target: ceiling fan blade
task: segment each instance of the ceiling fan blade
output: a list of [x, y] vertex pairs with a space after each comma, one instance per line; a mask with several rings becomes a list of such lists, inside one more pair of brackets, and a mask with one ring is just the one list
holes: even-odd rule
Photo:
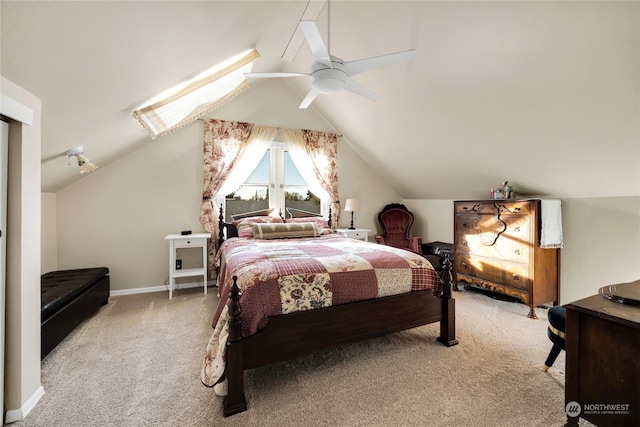
[[303, 20], [299, 24], [304, 33], [311, 50], [316, 58], [316, 61], [333, 69], [329, 53], [321, 36], [315, 21]]
[[302, 102], [299, 107], [301, 109], [306, 109], [317, 96], [320, 93], [315, 90], [316, 89], [311, 89], [308, 93], [305, 98]]
[[346, 83], [345, 90], [349, 91], [364, 97], [373, 101], [377, 101], [381, 98], [376, 94], [351, 78], [347, 78]]
[[266, 72], [262, 73], [245, 73], [245, 77], [250, 78], [264, 78], [285, 77], [291, 77], [308, 76], [311, 74], [301, 73], [276, 72], [269, 73]]
[[357, 74], [377, 68], [386, 66], [411, 59], [415, 57], [415, 49], [406, 51], [373, 57], [369, 58], [346, 62], [342, 63], [347, 71], [348, 75], [352, 76]]

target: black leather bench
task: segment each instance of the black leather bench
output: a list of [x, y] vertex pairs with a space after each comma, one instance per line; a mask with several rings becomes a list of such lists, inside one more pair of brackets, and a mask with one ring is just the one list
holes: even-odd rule
[[103, 305], [107, 304], [110, 291], [110, 282], [109, 269], [105, 267], [55, 271], [47, 273], [41, 276], [41, 361], [52, 350], [74, 329], [83, 321], [92, 315]]

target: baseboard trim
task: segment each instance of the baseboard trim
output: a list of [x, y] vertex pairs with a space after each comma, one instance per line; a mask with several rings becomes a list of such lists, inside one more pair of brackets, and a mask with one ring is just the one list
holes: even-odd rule
[[[117, 296], [139, 294], [143, 293], [158, 292], [168, 292], [168, 285], [163, 285], [161, 286], [157, 286], [138, 288], [118, 290], [114, 290], [110, 291], [110, 296]], [[196, 288], [197, 287], [202, 288], [203, 284], [199, 282], [191, 282], [187, 283], [182, 283], [177, 286], [174, 290], [178, 289]], [[216, 286], [217, 282], [216, 280], [211, 280], [207, 282], [207, 287]]]
[[12, 423], [18, 421], [23, 420], [35, 406], [37, 404], [44, 394], [44, 389], [41, 385], [28, 400], [23, 404], [21, 408], [12, 410], [7, 410], [5, 418], [5, 423]]

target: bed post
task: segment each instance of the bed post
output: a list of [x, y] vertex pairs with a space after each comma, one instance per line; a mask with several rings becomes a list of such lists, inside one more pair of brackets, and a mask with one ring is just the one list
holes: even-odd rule
[[224, 241], [224, 220], [223, 209], [223, 205], [221, 202], [220, 206], [219, 215], [218, 220], [219, 218], [219, 225], [218, 223], [219, 228], [217, 246], [217, 248], [221, 248], [220, 247]]
[[246, 410], [247, 408], [244, 392], [244, 361], [243, 348], [244, 344], [242, 340], [241, 327], [241, 315], [242, 311], [239, 302], [240, 294], [240, 290], [237, 284], [237, 276], [233, 276], [233, 284], [230, 292], [229, 313], [229, 334], [226, 351], [226, 369], [225, 373], [227, 382], [228, 390], [227, 395], [224, 399], [223, 404], [223, 415], [227, 417]]
[[437, 340], [447, 346], [452, 346], [458, 344], [458, 341], [455, 337], [455, 300], [452, 296], [451, 291], [451, 284], [453, 283], [452, 272], [452, 265], [450, 259], [445, 257], [443, 264], [443, 272], [441, 280], [443, 290], [441, 298], [441, 308], [440, 335]]

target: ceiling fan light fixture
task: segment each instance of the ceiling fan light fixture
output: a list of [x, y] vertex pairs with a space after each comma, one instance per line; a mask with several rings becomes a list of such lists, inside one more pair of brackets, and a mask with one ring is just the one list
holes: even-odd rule
[[332, 94], [340, 91], [344, 89], [346, 85], [346, 79], [342, 78], [339, 76], [328, 76], [326, 77], [318, 78], [313, 81], [311, 85], [315, 90], [321, 94]]
[[87, 158], [83, 155], [84, 151], [83, 146], [78, 146], [65, 151], [65, 153], [69, 158], [76, 157], [77, 162], [80, 169], [80, 173], [83, 174], [95, 171], [99, 167], [94, 164]]
[[348, 75], [340, 59], [338, 58], [332, 57], [332, 62], [333, 68], [329, 68], [325, 65], [318, 62], [314, 62], [311, 74], [313, 81], [312, 79], [311, 87], [321, 94], [331, 94], [344, 90], [347, 84]]

